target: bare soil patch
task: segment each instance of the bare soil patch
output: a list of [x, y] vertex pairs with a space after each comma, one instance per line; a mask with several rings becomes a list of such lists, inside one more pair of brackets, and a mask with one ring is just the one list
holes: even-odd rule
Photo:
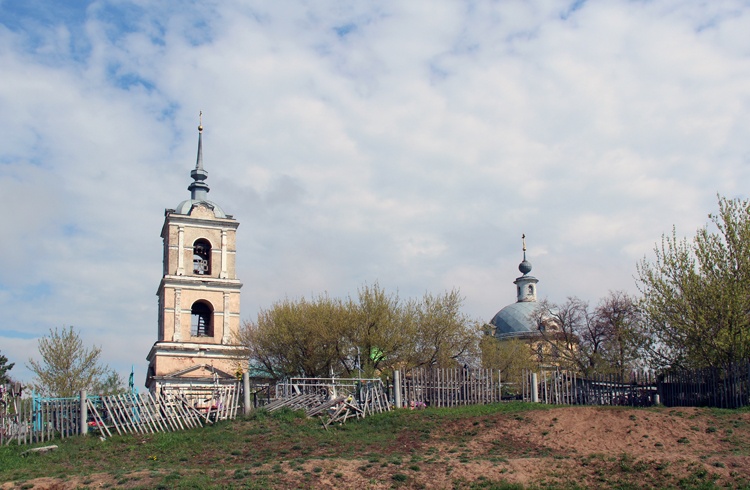
[[427, 432], [404, 430], [386, 447], [352, 449], [320, 445], [304, 448], [304, 458], [289, 448], [300, 448], [300, 441], [288, 441], [287, 445], [265, 446], [262, 438], [253, 444], [253, 450], [274, 451], [280, 455], [270, 464], [221, 467], [220, 461], [232, 461], [229, 456], [213, 454], [203, 465], [188, 460], [180, 473], [170, 473], [163, 468], [112, 475], [104, 473], [66, 478], [46, 478], [4, 483], [0, 488], [57, 489], [90, 488], [181, 488], [193, 487], [250, 488], [492, 488], [504, 483], [536, 488], [606, 488], [723, 487], [736, 488], [750, 485], [750, 413], [690, 408], [635, 409], [596, 407], [565, 407], [441, 420]]

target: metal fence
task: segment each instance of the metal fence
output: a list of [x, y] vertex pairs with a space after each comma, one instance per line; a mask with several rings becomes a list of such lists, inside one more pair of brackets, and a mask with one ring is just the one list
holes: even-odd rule
[[724, 408], [738, 408], [750, 405], [750, 363], [739, 363], [721, 369], [715, 368], [709, 368], [687, 371], [676, 371], [664, 373], [659, 379], [658, 387], [661, 401], [665, 406], [706, 406]]
[[593, 374], [585, 377], [566, 370], [543, 370], [538, 373], [524, 372], [521, 394], [523, 400], [552, 404], [647, 406], [659, 403], [669, 407], [678, 406], [738, 408], [750, 405], [750, 363], [742, 363], [722, 368], [709, 368], [693, 370], [677, 370], [658, 373], [647, 371], [634, 371], [624, 375], [610, 374]]

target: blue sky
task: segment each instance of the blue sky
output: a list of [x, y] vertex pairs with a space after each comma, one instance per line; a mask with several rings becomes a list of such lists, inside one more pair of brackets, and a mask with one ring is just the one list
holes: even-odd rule
[[156, 292], [161, 272], [161, 227], [164, 211], [185, 199], [196, 152], [198, 112], [204, 111], [204, 162], [209, 174], [210, 198], [239, 220], [238, 273], [243, 282], [242, 317], [249, 321], [276, 300], [322, 293], [343, 297], [374, 281], [406, 298], [459, 288], [470, 316], [486, 321], [515, 298], [513, 283], [521, 257], [521, 233], [525, 233], [541, 296], [556, 302], [573, 295], [595, 302], [611, 289], [636, 293], [635, 266], [674, 225], [679, 235], [692, 236], [716, 207], [716, 195], [746, 198], [750, 174], [750, 6], [744, 1], [659, 1], [293, 2], [180, 2], [113, 1], [69, 2], [0, 0], [0, 112], [4, 123], [0, 147], [0, 181], [5, 203], [0, 241], [5, 266], [0, 278], [0, 351], [17, 364], [11, 374], [30, 382], [24, 363], [36, 353], [36, 340], [54, 327], [76, 325], [87, 343], [102, 346], [104, 359], [124, 375], [134, 363], [139, 380], [145, 376], [145, 357], [156, 336]]

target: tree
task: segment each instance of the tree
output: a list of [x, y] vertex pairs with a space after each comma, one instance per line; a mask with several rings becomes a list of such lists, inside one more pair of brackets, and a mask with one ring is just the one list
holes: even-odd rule
[[458, 290], [454, 289], [441, 295], [435, 296], [427, 292], [416, 306], [416, 345], [414, 351], [415, 355], [412, 364], [416, 366], [428, 366], [451, 367], [468, 364], [475, 364], [479, 356], [478, 349], [478, 337], [481, 332], [477, 323], [473, 321], [461, 311], [463, 300]]
[[594, 312], [596, 320], [605, 333], [606, 338], [602, 357], [609, 370], [623, 376], [630, 370], [642, 364], [644, 353], [648, 340], [643, 330], [642, 313], [639, 307], [637, 299], [621, 291], [614, 291], [601, 299]]
[[[538, 364], [535, 353], [529, 341], [518, 339], [500, 340], [493, 336], [494, 328], [488, 325], [479, 343], [482, 367], [500, 370], [505, 393], [509, 386], [520, 387], [524, 371], [536, 368]], [[517, 393], [517, 389], [512, 391]]]
[[359, 289], [356, 302], [350, 297], [346, 303], [350, 315], [349, 322], [345, 332], [345, 338], [352, 355], [356, 355], [361, 368], [365, 376], [375, 376], [378, 372], [407, 364], [417, 348], [416, 341], [416, 317], [417, 307], [414, 301], [402, 302], [398, 294], [388, 293], [376, 283], [371, 286], [365, 285]]
[[596, 307], [592, 310], [587, 302], [575, 297], [570, 297], [563, 303], [558, 305], [543, 301], [535, 313], [535, 319], [543, 342], [539, 352], [543, 362], [575, 370], [585, 375], [596, 373], [616, 372], [622, 375], [637, 364], [645, 341], [641, 330], [642, 326], [636, 300], [623, 292], [610, 292], [608, 296], [602, 298]]
[[303, 299], [296, 301], [285, 299], [274, 304], [270, 308], [259, 311], [257, 322], [246, 322], [240, 332], [238, 343], [247, 346], [247, 354], [251, 361], [251, 367], [256, 373], [278, 379], [291, 376], [328, 377], [332, 371], [339, 376], [346, 367], [353, 369], [352, 363], [346, 364], [347, 353], [343, 352], [340, 343], [344, 327], [347, 323], [347, 312], [342, 302], [323, 295], [311, 301]]
[[15, 363], [8, 364], [8, 358], [0, 353], [0, 385], [10, 383], [11, 379], [7, 373], [9, 371], [14, 367]]
[[[74, 397], [82, 390], [94, 393], [106, 386], [112, 386], [114, 377], [120, 378], [115, 372], [107, 366], [100, 364], [101, 348], [94, 346], [90, 348], [85, 348], [77, 331], [71, 326], [67, 328], [50, 330], [49, 334], [39, 340], [38, 348], [41, 358], [41, 362], [30, 358], [27, 366], [36, 376], [33, 384], [35, 391], [48, 396], [61, 397]], [[121, 382], [114, 384], [122, 386]]]
[[671, 236], [662, 236], [661, 245], [654, 248], [655, 259], [649, 262], [645, 257], [638, 265], [639, 287], [643, 295], [643, 306], [647, 331], [651, 339], [648, 351], [651, 363], [658, 367], [689, 368], [727, 366], [750, 358], [750, 200], [729, 199], [719, 196], [718, 200], [719, 214], [709, 214], [709, 219], [716, 229], [712, 231], [706, 226], [698, 230], [692, 240], [678, 239], [674, 227]]
[[124, 379], [113, 369], [108, 369], [100, 379], [96, 380], [91, 391], [93, 394], [108, 396], [126, 393], [128, 389], [125, 385]]
[[323, 295], [311, 300], [283, 300], [260, 312], [256, 322], [245, 322], [236, 343], [247, 346], [252, 371], [277, 379], [292, 376], [345, 376], [360, 375], [371, 377], [392, 369], [425, 365], [454, 366], [460, 363], [472, 363], [477, 356], [477, 337], [475, 325], [460, 310], [463, 301], [457, 290], [436, 296], [427, 293], [421, 301], [401, 300], [397, 294], [388, 293], [376, 283], [361, 287], [356, 297], [339, 300]]

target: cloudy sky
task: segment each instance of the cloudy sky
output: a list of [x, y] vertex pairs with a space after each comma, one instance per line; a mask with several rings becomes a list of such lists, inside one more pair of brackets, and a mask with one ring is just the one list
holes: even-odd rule
[[636, 293], [636, 265], [674, 224], [679, 235], [692, 236], [716, 207], [716, 195], [747, 198], [750, 187], [750, 4], [745, 1], [643, 0], [361, 1], [203, 1], [199, 2], [0, 0], [0, 187], [2, 191], [0, 299], [0, 351], [17, 363], [11, 374], [30, 382], [25, 364], [50, 328], [75, 325], [86, 343], [102, 346], [105, 361], [125, 375], [134, 363], [139, 386], [145, 378], [146, 356], [157, 335], [157, 288], [161, 275], [163, 213], [188, 197], [189, 173], [196, 160], [198, 113], [203, 110], [204, 158], [211, 198], [239, 220], [238, 256], [243, 318], [249, 320], [277, 300], [323, 293], [344, 297], [373, 281], [405, 298], [460, 288], [468, 315], [485, 321], [514, 299], [523, 232], [541, 296], [557, 302], [572, 294], [593, 302], [612, 289]]

